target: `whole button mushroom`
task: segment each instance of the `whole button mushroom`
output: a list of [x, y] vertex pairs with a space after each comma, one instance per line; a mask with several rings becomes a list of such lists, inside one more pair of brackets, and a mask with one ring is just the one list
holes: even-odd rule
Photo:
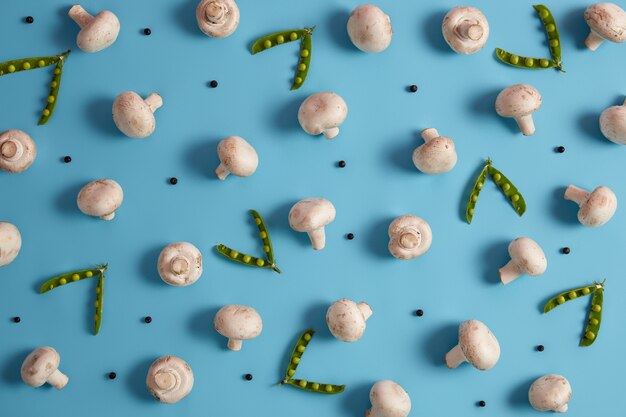
[[614, 106], [610, 107], [603, 111], [600, 117], [600, 129], [604, 136], [609, 140], [617, 144], [626, 145], [626, 100], [623, 105]]
[[252, 175], [256, 170], [259, 162], [257, 153], [253, 146], [249, 144], [246, 140], [238, 136], [229, 136], [220, 141], [217, 150], [220, 163], [215, 172], [217, 176], [220, 180], [224, 180], [230, 174], [242, 177], [247, 177]]
[[342, 298], [331, 305], [328, 310], [326, 316], [326, 321], [330, 331], [336, 339], [346, 342], [356, 342], [363, 336], [366, 326], [366, 322], [373, 313], [369, 305], [365, 302], [355, 303], [354, 301], [344, 298]]
[[0, 222], [0, 267], [5, 266], [13, 262], [20, 252], [22, 241], [20, 232], [16, 226], [7, 222]]
[[395, 258], [403, 260], [411, 259], [422, 255], [430, 248], [432, 241], [432, 232], [430, 226], [425, 220], [413, 215], [403, 215], [393, 220], [389, 227], [388, 232], [390, 239], [388, 246], [389, 251]]
[[598, 227], [603, 225], [611, 219], [617, 208], [617, 199], [613, 191], [609, 188], [605, 186], [599, 186], [591, 193], [584, 190], [573, 185], [569, 185], [566, 190], [564, 195], [564, 199], [576, 202], [580, 208], [578, 212], [578, 219], [581, 224], [591, 227]]
[[158, 271], [161, 278], [164, 282], [173, 286], [187, 286], [196, 282], [200, 277], [203, 271], [201, 253], [193, 244], [186, 242], [177, 242], [166, 246], [161, 252], [158, 259]]
[[533, 87], [527, 84], [517, 84], [509, 87], [500, 92], [497, 97], [495, 105], [496, 111], [501, 117], [510, 118], [514, 118], [524, 136], [529, 136], [535, 133], [535, 129], [532, 114], [539, 109], [542, 103], [542, 98], [539, 92]]
[[117, 96], [113, 104], [112, 111], [114, 121], [119, 130], [127, 136], [133, 138], [145, 138], [149, 136], [154, 132], [156, 125], [156, 121], [153, 113], [163, 105], [163, 101], [161, 96], [155, 93], [150, 94], [144, 101], [136, 92], [128, 91]]
[[202, 0], [198, 5], [196, 9], [196, 17], [198, 25], [201, 31], [210, 37], [219, 38], [223, 38], [229, 36], [237, 29], [240, 18], [240, 13], [237, 4], [232, 0]]
[[544, 273], [547, 268], [547, 261], [544, 253], [540, 246], [532, 239], [525, 237], [518, 237], [509, 244], [508, 251], [511, 259], [505, 266], [499, 269], [499, 275], [502, 283], [506, 285], [523, 274], [527, 274], [531, 276], [538, 276]]
[[99, 179], [91, 182], [84, 186], [80, 191], [77, 198], [77, 204], [80, 210], [86, 215], [98, 217], [103, 220], [110, 221], [115, 217], [115, 212], [122, 204], [124, 195], [121, 186], [115, 181], [111, 179]]
[[351, 41], [357, 48], [364, 52], [378, 53], [384, 51], [390, 44], [393, 32], [389, 16], [384, 13], [381, 9], [371, 4], [365, 4], [357, 7], [353, 10], [348, 20], [347, 27], [347, 31]]
[[425, 143], [414, 150], [412, 158], [416, 168], [425, 173], [430, 174], [439, 174], [451, 171], [457, 163], [457, 155], [454, 143], [449, 137], [440, 136], [437, 130], [433, 128], [429, 128], [422, 131], [421, 135]]
[[169, 355], [161, 357], [152, 363], [149, 369], [146, 381], [146, 385], [149, 392], [160, 402], [169, 404], [176, 403], [186, 397], [192, 390], [194, 383], [194, 376], [191, 368], [185, 361], [178, 357]]
[[81, 29], [77, 37], [77, 44], [79, 48], [85, 52], [91, 53], [100, 51], [112, 45], [117, 39], [120, 29], [120, 22], [114, 13], [106, 10], [99, 13], [94, 17], [87, 12], [78, 4], [71, 7], [68, 13], [69, 17], [77, 23]]
[[411, 399], [405, 390], [398, 384], [391, 380], [382, 380], [375, 383], [370, 390], [370, 400], [372, 407], [364, 413], [366, 417], [407, 417], [411, 409]]
[[325, 246], [325, 226], [334, 221], [336, 214], [335, 208], [331, 202], [323, 198], [308, 198], [300, 201], [293, 206], [289, 212], [288, 219], [291, 228], [297, 232], [307, 232], [314, 250], [322, 250]]
[[469, 320], [461, 323], [459, 327], [459, 340], [457, 345], [446, 354], [445, 360], [448, 368], [456, 368], [464, 362], [469, 362], [471, 365], [480, 370], [488, 370], [494, 367], [498, 361], [500, 356], [500, 347], [496, 338], [485, 324], [477, 320]]
[[586, 21], [590, 28], [590, 35], [585, 39], [585, 44], [590, 50], [594, 51], [606, 40], [618, 43], [622, 43], [626, 41], [626, 12], [617, 5], [609, 2], [602, 2], [590, 6], [585, 10], [584, 15]]
[[33, 387], [39, 387], [47, 383], [59, 390], [63, 389], [68, 382], [69, 378], [58, 370], [60, 362], [60, 357], [56, 350], [51, 347], [45, 346], [36, 349], [29, 354], [24, 361], [21, 367], [21, 376], [24, 383]]
[[472, 54], [483, 48], [489, 36], [489, 25], [487, 20], [483, 13], [477, 8], [464, 6], [460, 6], [454, 8], [447, 13], [443, 20], [442, 27], [442, 32], [445, 40], [453, 51], [462, 54]]
[[0, 134], [0, 169], [10, 173], [20, 173], [27, 169], [34, 161], [36, 157], [36, 145], [30, 136], [21, 130], [9, 130]]
[[338, 94], [331, 92], [320, 92], [312, 95], [306, 98], [301, 105], [298, 112], [298, 120], [303, 130], [310, 135], [316, 135], [323, 134], [328, 139], [334, 139], [339, 133], [339, 127], [347, 117], [348, 109], [346, 102]]
[[539, 411], [551, 411], [561, 413], [568, 411], [568, 404], [572, 395], [572, 389], [567, 379], [561, 375], [551, 374], [540, 377], [534, 381], [529, 390], [528, 396], [531, 406]]
[[214, 325], [217, 332], [228, 339], [227, 347], [233, 351], [239, 351], [242, 347], [242, 341], [255, 338], [261, 334], [263, 325], [261, 317], [254, 308], [240, 305], [228, 305], [221, 308], [217, 313], [214, 319]]

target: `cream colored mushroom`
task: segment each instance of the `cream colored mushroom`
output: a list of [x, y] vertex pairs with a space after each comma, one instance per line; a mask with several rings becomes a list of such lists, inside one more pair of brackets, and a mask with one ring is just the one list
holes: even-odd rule
[[166, 246], [161, 252], [158, 259], [158, 271], [161, 278], [164, 282], [173, 286], [187, 286], [196, 282], [200, 277], [203, 271], [201, 252], [193, 244], [185, 242], [177, 242]]
[[485, 324], [477, 320], [469, 320], [461, 323], [459, 327], [459, 340], [457, 345], [446, 354], [445, 360], [448, 368], [457, 368], [461, 363], [468, 362], [478, 370], [488, 370], [494, 367], [498, 362], [500, 355], [500, 347], [496, 338]]
[[418, 170], [428, 174], [439, 174], [451, 171], [457, 163], [457, 155], [454, 143], [450, 138], [444, 136], [440, 136], [437, 130], [433, 128], [429, 128], [422, 131], [421, 135], [425, 142], [413, 151], [413, 162]]
[[578, 219], [581, 224], [591, 227], [598, 227], [603, 225], [611, 219], [617, 208], [617, 200], [616, 196], [612, 190], [605, 186], [599, 186], [591, 193], [584, 190], [573, 185], [569, 185], [566, 190], [564, 195], [564, 199], [576, 202], [580, 208], [578, 212]]
[[508, 250], [511, 259], [505, 266], [499, 269], [499, 273], [502, 283], [506, 285], [523, 274], [527, 274], [531, 276], [538, 276], [544, 273], [547, 268], [547, 261], [544, 253], [540, 246], [532, 239], [525, 237], [515, 238], [509, 245]]
[[534, 381], [529, 390], [528, 397], [532, 407], [539, 411], [551, 411], [561, 413], [568, 411], [568, 404], [572, 395], [572, 389], [567, 379], [561, 375], [551, 374], [540, 377]]
[[517, 84], [509, 87], [500, 92], [497, 97], [495, 105], [496, 111], [501, 117], [510, 118], [514, 118], [524, 136], [529, 136], [535, 133], [535, 127], [532, 114], [538, 110], [542, 103], [542, 98], [539, 92], [533, 87], [527, 84]]
[[290, 211], [288, 217], [289, 223], [292, 229], [299, 232], [307, 232], [312, 244], [314, 250], [322, 250], [325, 246], [325, 226], [334, 221], [336, 214], [335, 208], [331, 202], [322, 198], [308, 198], [300, 201], [293, 206]]
[[163, 105], [163, 101], [161, 96], [155, 93], [150, 94], [145, 100], [135, 93], [131, 91], [127, 91], [117, 96], [112, 106], [113, 119], [119, 130], [127, 136], [133, 138], [145, 138], [149, 136], [154, 132], [156, 125], [156, 121], [153, 113]]
[[338, 94], [331, 92], [320, 92], [307, 97], [299, 108], [298, 117], [299, 122], [303, 130], [310, 135], [316, 135], [323, 134], [328, 139], [334, 139], [339, 133], [339, 127], [347, 117], [348, 109], [346, 102]]
[[217, 332], [228, 339], [227, 347], [233, 351], [237, 351], [241, 350], [243, 341], [255, 338], [261, 334], [263, 326], [261, 317], [255, 309], [251, 307], [239, 305], [228, 305], [221, 308], [217, 313], [214, 319], [214, 325]]
[[354, 342], [359, 340], [363, 335], [366, 328], [366, 322], [373, 313], [369, 305], [365, 302], [355, 303], [354, 301], [344, 298], [342, 298], [333, 303], [329, 308], [326, 315], [326, 321], [330, 331], [336, 339], [346, 342]]
[[29, 354], [25, 359], [21, 367], [21, 376], [24, 383], [33, 387], [39, 387], [47, 383], [53, 386], [58, 390], [63, 389], [68, 382], [69, 378], [64, 374], [58, 370], [60, 362], [60, 357], [57, 351], [53, 347], [45, 346], [36, 349]]
[[462, 54], [473, 54], [483, 48], [489, 36], [490, 31], [488, 21], [482, 12], [478, 8], [463, 6], [452, 8], [443, 19], [442, 28], [442, 32], [445, 40], [453, 51]]
[[186, 397], [192, 390], [194, 383], [194, 376], [191, 368], [184, 360], [178, 357], [169, 355], [161, 357], [152, 363], [149, 369], [146, 380], [146, 385], [148, 390], [156, 399], [162, 403], [176, 403]]
[[77, 204], [80, 210], [86, 215], [98, 217], [103, 220], [111, 220], [115, 217], [116, 211], [121, 206], [124, 196], [122, 188], [116, 181], [109, 179], [99, 179], [91, 182], [84, 186], [80, 191], [77, 198]]
[[81, 6], [77, 4], [71, 7], [68, 13], [69, 17], [77, 23], [81, 29], [77, 37], [77, 44], [79, 48], [85, 52], [97, 52], [111, 46], [117, 39], [120, 29], [120, 22], [115, 14], [106, 10], [99, 13], [94, 17], [84, 10]]
[[612, 106], [603, 111], [600, 117], [600, 130], [607, 139], [617, 144], [626, 145], [626, 100], [623, 105]]
[[229, 36], [237, 29], [240, 18], [240, 13], [237, 4], [232, 0], [202, 0], [198, 5], [196, 9], [196, 17], [198, 25], [201, 31], [210, 37], [219, 38], [223, 38]]
[[36, 145], [30, 136], [21, 130], [9, 130], [0, 134], [0, 169], [10, 173], [20, 173], [27, 169], [34, 161], [36, 157]]
[[217, 176], [220, 180], [224, 180], [230, 174], [242, 177], [247, 177], [252, 175], [256, 170], [259, 162], [257, 153], [253, 146], [249, 144], [246, 140], [238, 136], [229, 136], [220, 141], [217, 150], [220, 163], [215, 172]]
[[20, 252], [22, 243], [21, 234], [16, 226], [7, 222], [0, 222], [0, 267], [5, 266], [13, 262]]
[[347, 27], [348, 34], [350, 39], [355, 46], [362, 51], [366, 52], [377, 53], [384, 51], [391, 43], [393, 32], [389, 16], [384, 13], [381, 9], [371, 4], [365, 4], [357, 7], [353, 10], [348, 20]]
[[432, 232], [430, 226], [425, 220], [413, 215], [403, 215], [393, 220], [389, 227], [388, 232], [390, 240], [388, 246], [389, 251], [395, 258], [405, 260], [421, 256], [430, 248], [432, 241]]
[[616, 4], [608, 2], [602, 2], [590, 6], [585, 10], [584, 15], [586, 21], [590, 28], [590, 35], [585, 39], [585, 44], [590, 50], [594, 51], [606, 40], [617, 43], [622, 43], [626, 41], [626, 12]]
[[405, 390], [398, 384], [391, 380], [383, 380], [375, 383], [370, 390], [370, 400], [372, 407], [365, 412], [365, 417], [407, 417], [411, 410], [411, 399]]

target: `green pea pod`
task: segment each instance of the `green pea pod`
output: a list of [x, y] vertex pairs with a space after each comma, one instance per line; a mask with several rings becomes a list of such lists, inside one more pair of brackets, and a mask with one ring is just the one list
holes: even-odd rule
[[292, 85], [291, 90], [295, 90], [300, 88], [303, 84], [307, 77], [310, 65], [311, 60], [312, 46], [312, 40], [311, 33], [314, 28], [310, 29], [312, 31], [305, 34], [301, 42], [301, 46], [300, 51], [299, 60], [294, 77], [294, 80]]
[[100, 275], [96, 289], [96, 293], [95, 310], [96, 310], [94, 320], [94, 333], [96, 336], [99, 332], [102, 320], [103, 307], [104, 293], [104, 273], [100, 274]]
[[338, 394], [343, 392], [345, 388], [345, 385], [337, 385], [317, 383], [299, 379], [291, 379], [287, 381], [287, 384], [306, 391], [323, 394]]
[[254, 219], [254, 221], [257, 226], [259, 230], [259, 235], [263, 244], [263, 249], [267, 256], [267, 260], [274, 265], [275, 261], [272, 244], [270, 237], [269, 232], [262, 217], [258, 212], [254, 210], [249, 210]]
[[596, 290], [591, 302], [588, 318], [584, 334], [580, 342], [580, 346], [586, 347], [592, 345], [597, 338], [600, 328], [602, 317], [604, 287], [601, 287]]
[[555, 65], [560, 71], [564, 72], [562, 66], [562, 56], [561, 43], [556, 21], [549, 9], [544, 5], [533, 5], [534, 8], [538, 14], [541, 20], [545, 30], [548, 42], [548, 44], [551, 56], [554, 61]]
[[307, 28], [299, 30], [292, 30], [277, 32], [260, 38], [255, 41], [252, 46], [251, 50], [253, 55], [279, 45], [295, 41], [304, 37], [308, 30]]
[[480, 193], [484, 186], [488, 171], [488, 168], [491, 164], [491, 160], [489, 159], [485, 162], [485, 166], [479, 175], [473, 187], [468, 200], [466, 208], [466, 219], [469, 224], [471, 224], [475, 210], [475, 207]]
[[494, 167], [491, 164], [488, 169], [491, 177], [508, 199], [516, 212], [520, 217], [526, 212], [526, 204], [522, 195], [512, 182], [507, 178], [498, 170]]
[[264, 259], [245, 254], [219, 243], [216, 247], [217, 252], [232, 261], [249, 266], [263, 268], [271, 269], [278, 273], [282, 272], [277, 267]]
[[307, 347], [309, 343], [312, 339], [316, 331], [312, 329], [308, 329], [302, 333], [294, 347], [290, 359], [289, 363], [287, 367], [285, 379], [284, 379], [283, 383], [290, 381], [293, 377], [299, 364], [303, 354]]
[[46, 124], [51, 117], [57, 104], [59, 91], [62, 75], [62, 69], [66, 58], [70, 52], [69, 50], [61, 55], [59, 59], [53, 72], [52, 81], [51, 79], [49, 94], [46, 100], [46, 106], [42, 112], [38, 125], [42, 125]]
[[548, 301], [544, 307], [544, 314], [547, 313], [560, 305], [572, 300], [589, 295], [595, 293], [598, 288], [596, 285], [592, 285], [569, 290], [557, 295]]
[[506, 64], [519, 68], [528, 69], [546, 69], [550, 68], [557, 67], [557, 63], [552, 60], [544, 58], [537, 58], [525, 57], [513, 54], [500, 48], [496, 48], [496, 57], [501, 61]]
[[61, 59], [60, 56], [51, 56], [27, 58], [8, 61], [0, 63], [0, 76], [6, 75], [22, 71], [37, 69], [56, 64]]
[[106, 269], [108, 265], [105, 265], [96, 269], [81, 270], [60, 275], [50, 279], [43, 283], [40, 288], [40, 293], [42, 294], [51, 290], [58, 287], [65, 285], [69, 283], [76, 282], [85, 279], [100, 276]]

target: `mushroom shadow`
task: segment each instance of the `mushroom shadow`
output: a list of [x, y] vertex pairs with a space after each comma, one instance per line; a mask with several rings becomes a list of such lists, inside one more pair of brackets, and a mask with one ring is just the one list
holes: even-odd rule
[[510, 241], [502, 240], [495, 242], [486, 247], [482, 253], [483, 264], [484, 268], [483, 276], [486, 281], [493, 284], [499, 284], [502, 282], [499, 278], [498, 269], [504, 266], [510, 259], [508, 253], [508, 248]]
[[217, 147], [221, 139], [208, 139], [205, 137], [194, 142], [186, 151], [185, 155], [186, 165], [191, 172], [200, 178], [209, 179], [220, 180], [215, 174], [215, 169], [219, 166], [220, 162], [217, 152]]
[[[298, 113], [301, 103], [306, 99], [306, 95], [299, 95], [288, 100], [280, 106], [274, 117], [274, 123], [276, 127], [282, 131], [302, 131], [298, 119]], [[288, 136], [280, 135], [283, 137], [290, 137]]]
[[354, 53], [360, 51], [352, 43], [346, 29], [348, 20], [351, 14], [350, 9], [344, 9], [340, 10], [336, 10], [331, 13], [326, 20], [329, 24], [325, 26], [328, 28], [328, 33], [335, 44], [345, 51], [348, 51]]
[[553, 217], [565, 224], [572, 225], [579, 225], [577, 214], [578, 214], [579, 206], [575, 202], [564, 199], [564, 194], [567, 187], [558, 187], [554, 189], [551, 210]]
[[448, 54], [454, 54], [454, 52], [445, 41], [442, 32], [442, 23], [444, 18], [448, 11], [449, 10], [441, 10], [430, 14], [421, 22], [417, 26], [422, 33], [417, 34], [419, 38], [424, 38], [428, 40], [428, 44], [434, 49], [440, 52]]
[[454, 347], [458, 342], [458, 333], [459, 323], [448, 323], [429, 333], [429, 335], [421, 339], [423, 342], [422, 349], [425, 355], [433, 366], [440, 367], [446, 367], [445, 358], [446, 353]]
[[310, 305], [302, 316], [303, 327], [312, 328], [316, 331], [316, 338], [321, 339], [334, 339], [328, 328], [326, 321], [326, 313], [330, 305], [330, 302], [319, 301]]
[[117, 128], [112, 117], [112, 107], [114, 99], [110, 97], [99, 97], [87, 104], [84, 108], [85, 113], [84, 114], [85, 118], [96, 128], [103, 133], [117, 137], [125, 137]]
[[208, 37], [199, 28], [197, 23], [195, 11], [200, 0], [184, 0], [179, 2], [175, 2], [176, 6], [172, 14], [172, 15], [179, 25], [188, 35], [196, 37]]
[[369, 383], [361, 383], [347, 386], [346, 390], [342, 396], [342, 407], [347, 416], [362, 417], [365, 411], [371, 407], [369, 397], [369, 393], [376, 380]]
[[413, 174], [421, 174], [421, 171], [418, 170], [413, 163], [412, 158], [413, 150], [424, 143], [418, 131], [416, 134], [417, 139], [413, 138], [408, 142], [405, 137], [398, 140], [392, 141], [392, 143], [400, 143], [402, 144], [395, 148], [391, 147], [389, 154], [389, 159], [393, 168], [397, 168], [403, 172]]
[[471, 193], [478, 177], [484, 168], [484, 160], [482, 164], [478, 165], [477, 167], [468, 178], [465, 184], [464, 189], [461, 200], [459, 202], [459, 217], [463, 222], [467, 222], [466, 214], [467, 204]]
[[222, 350], [228, 350], [227, 345], [227, 339], [218, 333], [213, 327], [213, 319], [221, 307], [217, 306], [203, 309], [194, 313], [191, 317], [188, 323], [188, 327], [189, 333], [195, 337], [210, 340]]
[[537, 378], [529, 378], [524, 380], [524, 382], [517, 384], [510, 393], [508, 397], [508, 401], [510, 405], [516, 408], [529, 408], [528, 392], [530, 387]]
[[[67, 3], [67, 5], [58, 8], [56, 13], [58, 18], [57, 21], [61, 23], [56, 28], [52, 36], [53, 40], [61, 46], [61, 48], [72, 49], [77, 49], [76, 38], [80, 30], [77, 24], [70, 20], [69, 21], [68, 12], [74, 3]], [[49, 88], [49, 83], [46, 87]]]
[[383, 258], [389, 260], [393, 259], [392, 255], [389, 253], [388, 246], [389, 239], [388, 234], [388, 229], [390, 224], [396, 218], [392, 216], [380, 219], [374, 223], [372, 227], [366, 231], [365, 241], [370, 252], [380, 258]]
[[169, 243], [164, 243], [161, 245], [152, 247], [140, 257], [138, 265], [139, 274], [143, 277], [145, 281], [152, 285], [162, 285], [163, 283], [159, 276], [157, 264], [158, 264], [158, 259], [161, 252]]
[[32, 351], [27, 349], [22, 349], [11, 354], [6, 361], [4, 365], [0, 374], [1, 380], [8, 384], [22, 384], [21, 373], [21, 366], [24, 360], [28, 355]]
[[271, 236], [282, 234], [286, 234], [295, 239], [304, 247], [310, 247], [311, 243], [307, 234], [293, 231], [289, 224], [288, 216], [291, 209], [298, 201], [294, 201], [283, 203], [270, 212], [269, 214], [265, 219]]
[[585, 133], [585, 136], [591, 138], [595, 143], [612, 144], [603, 135], [600, 129], [599, 124], [599, 120], [600, 114], [593, 112], [587, 112], [578, 117], [578, 125], [580, 129]]
[[77, 197], [80, 191], [84, 185], [88, 183], [88, 180], [85, 180], [74, 184], [70, 186], [63, 189], [56, 198], [55, 202], [55, 206], [62, 214], [70, 216], [77, 216], [82, 215], [77, 205]]
[[144, 359], [139, 362], [130, 370], [128, 378], [126, 382], [127, 387], [131, 394], [139, 400], [146, 402], [154, 403], [155, 401], [154, 397], [149, 392], [146, 387], [146, 378], [149, 369], [152, 364], [157, 358], [157, 356], [151, 359]]
[[560, 21], [557, 18], [557, 25], [561, 21], [561, 22], [560, 27], [570, 36], [562, 36], [561, 40], [569, 38], [571, 39], [577, 49], [582, 50], [587, 49], [584, 43], [584, 41], [588, 35], [590, 30], [584, 18], [584, 12], [587, 7], [580, 7], [569, 11]]

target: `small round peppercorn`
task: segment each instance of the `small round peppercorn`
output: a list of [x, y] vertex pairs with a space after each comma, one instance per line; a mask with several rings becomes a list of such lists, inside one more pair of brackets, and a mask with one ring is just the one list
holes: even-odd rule
[[484, 407], [486, 406], [486, 402], [481, 400], [481, 401], [478, 402], [478, 404], [480, 407]]
[[417, 92], [418, 88], [417, 85], [412, 85], [409, 87], [409, 91], [414, 93]]
[[341, 168], [344, 168], [346, 166], [346, 162], [343, 160], [342, 160], [338, 162], [338, 166]]
[[66, 163], [70, 163], [72, 160], [73, 159], [69, 156], [65, 156], [63, 159], [64, 162]]
[[144, 318], [144, 322], [148, 324], [152, 322], [152, 318], [151, 316], [147, 316]]
[[143, 31], [144, 35], [148, 36], [152, 34], [150, 33], [152, 33], [150, 28], [145, 28]]
[[111, 372], [108, 374], [108, 378], [112, 380], [116, 378], [116, 376], [117, 376], [115, 372]]
[[176, 185], [178, 183], [178, 179], [175, 177], [173, 177], [169, 179], [169, 183], [173, 185]]
[[216, 88], [218, 86], [218, 82], [216, 80], [212, 80], [211, 82], [210, 80], [210, 87], [212, 88]]
[[32, 16], [28, 16], [25, 18], [25, 22], [29, 24], [32, 24], [34, 22], [34, 18]]
[[570, 254], [571, 251], [569, 247], [565, 247], [562, 249], [562, 253], [565, 254]]
[[556, 148], [556, 151], [559, 153], [563, 153], [565, 152], [565, 148], [564, 146], [560, 146]]
[[417, 314], [415, 315], [419, 317], [423, 316], [424, 312], [422, 309], [418, 309], [419, 310], [416, 310], [415, 314]]
[[545, 347], [542, 345], [538, 345], [536, 348], [537, 351], [542, 352], [544, 351]]
[[347, 239], [349, 240], [353, 240], [355, 236], [354, 235], [353, 233], [348, 233], [346, 236]]
[[251, 381], [253, 379], [253, 375], [251, 374], [247, 374], [246, 373], [245, 378], [247, 381]]
[[13, 322], [15, 323], [19, 323], [21, 322], [21, 318], [18, 316], [17, 316], [13, 318]]

